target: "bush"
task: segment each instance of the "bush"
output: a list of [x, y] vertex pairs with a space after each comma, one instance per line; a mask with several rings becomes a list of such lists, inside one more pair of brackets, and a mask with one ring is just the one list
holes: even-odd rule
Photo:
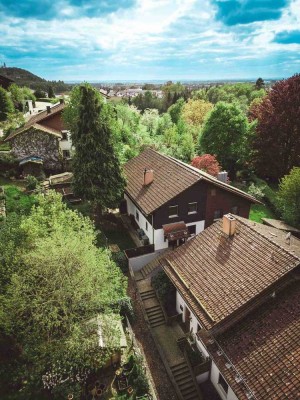
[[300, 225], [300, 167], [294, 167], [289, 174], [283, 177], [281, 181], [279, 186], [278, 199], [278, 203], [283, 215], [284, 220], [289, 224], [299, 227]]
[[28, 175], [25, 180], [26, 184], [26, 189], [29, 190], [33, 190], [37, 189], [38, 185], [39, 187], [39, 183], [37, 179], [37, 178], [31, 175]]
[[131, 300], [129, 297], [124, 297], [119, 301], [120, 309], [120, 314], [125, 317], [126, 316], [127, 316], [130, 322], [134, 322], [135, 318], [135, 315]]
[[146, 376], [142, 369], [140, 367], [139, 372], [139, 373], [137, 377], [134, 381], [134, 386], [136, 391], [136, 395], [139, 396], [146, 394], [149, 390], [149, 384]]
[[264, 198], [264, 194], [263, 189], [257, 186], [253, 183], [252, 182], [248, 188], [248, 193], [254, 197], [259, 200], [262, 200]]
[[112, 258], [113, 260], [121, 270], [124, 273], [128, 272], [128, 261], [123, 251], [118, 251], [120, 252], [113, 252], [112, 254]]
[[173, 290], [173, 286], [166, 274], [162, 271], [159, 271], [156, 275], [152, 277], [151, 282], [153, 287], [157, 293], [158, 296], [164, 305], [165, 304], [168, 298], [168, 296], [171, 290]]

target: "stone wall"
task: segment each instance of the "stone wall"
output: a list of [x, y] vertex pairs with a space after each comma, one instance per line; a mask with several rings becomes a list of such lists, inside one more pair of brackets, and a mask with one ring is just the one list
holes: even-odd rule
[[59, 151], [59, 145], [58, 138], [55, 136], [39, 130], [33, 128], [29, 128], [29, 129], [21, 133], [14, 137], [11, 141], [12, 149], [12, 153], [20, 160], [26, 157], [33, 156], [37, 156], [42, 158], [44, 162], [44, 168], [52, 170], [60, 170], [62, 167], [62, 158]]

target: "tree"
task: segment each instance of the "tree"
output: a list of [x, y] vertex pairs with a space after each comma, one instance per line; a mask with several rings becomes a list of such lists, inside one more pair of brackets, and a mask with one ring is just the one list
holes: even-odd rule
[[258, 78], [255, 84], [256, 89], [259, 90], [265, 87], [265, 85], [264, 81], [261, 77], [259, 78]]
[[75, 147], [75, 153], [73, 159], [73, 171], [74, 175], [73, 184], [75, 193], [79, 196], [94, 203], [98, 207], [99, 211], [106, 207], [113, 207], [117, 206], [119, 201], [122, 197], [124, 189], [125, 181], [121, 173], [119, 161], [115, 153], [113, 142], [114, 131], [116, 128], [116, 114], [108, 103], [104, 103], [98, 91], [87, 84], [79, 86], [79, 98], [77, 98], [78, 94], [78, 90], [75, 91], [75, 101], [73, 105], [77, 102], [78, 110], [75, 120], [71, 125], [72, 142]]
[[253, 141], [254, 158], [253, 156], [254, 166], [258, 175], [270, 178], [277, 180], [288, 173], [295, 166], [300, 166], [300, 75], [297, 74], [292, 77], [278, 82], [274, 85], [271, 91], [263, 98], [261, 102], [254, 104], [249, 111], [251, 121], [257, 119], [256, 135]]
[[0, 87], [0, 121], [4, 121], [8, 119], [9, 114], [14, 112], [14, 106], [12, 101], [8, 93], [4, 88]]
[[281, 210], [283, 218], [286, 222], [294, 226], [300, 227], [300, 167], [294, 167], [289, 174], [283, 177], [279, 185], [278, 197], [278, 201], [279, 209]]
[[247, 137], [250, 127], [247, 119], [237, 104], [229, 104], [222, 102], [218, 102], [208, 117], [203, 127], [202, 134], [200, 137], [199, 144], [202, 151], [209, 154], [214, 154], [223, 167], [230, 172], [232, 178], [234, 178], [237, 168], [243, 161], [244, 156], [245, 156]]
[[34, 94], [35, 98], [45, 98], [46, 96], [46, 92], [40, 88], [39, 88], [35, 90]]
[[191, 163], [192, 166], [204, 171], [213, 176], [217, 177], [218, 173], [220, 172], [221, 168], [215, 156], [213, 155], [207, 154], [203, 154], [205, 155], [194, 157]]
[[185, 103], [183, 98], [179, 98], [173, 105], [168, 108], [168, 112], [171, 117], [173, 123], [177, 124], [181, 116], [182, 109]]
[[48, 98], [55, 98], [55, 94], [52, 86], [49, 86], [48, 89]]
[[182, 117], [185, 122], [193, 126], [198, 126], [202, 125], [204, 121], [207, 114], [212, 110], [213, 106], [212, 104], [203, 100], [193, 100], [191, 99], [183, 106], [182, 111]]
[[[10, 243], [15, 234], [14, 246], [17, 250], [19, 268], [13, 267], [10, 279], [6, 281], [5, 296], [0, 296], [0, 330], [14, 339], [21, 355], [14, 375], [23, 377], [19, 383], [20, 398], [40, 398], [33, 395], [36, 388], [40, 391], [44, 388], [54, 391], [65, 383], [72, 386], [72, 379], [82, 384], [89, 374], [100, 368], [110, 356], [113, 349], [118, 347], [118, 334], [111, 321], [103, 326], [108, 345], [104, 351], [98, 345], [97, 327], [93, 320], [100, 312], [108, 317], [119, 312], [119, 302], [125, 295], [125, 281], [120, 271], [111, 260], [107, 251], [96, 247], [96, 233], [90, 220], [71, 210], [67, 209], [60, 196], [54, 192], [50, 192], [48, 196], [40, 196], [38, 206], [32, 210], [28, 217], [24, 217], [19, 225], [13, 225], [14, 231], [9, 232]], [[9, 253], [5, 263], [13, 262]]]

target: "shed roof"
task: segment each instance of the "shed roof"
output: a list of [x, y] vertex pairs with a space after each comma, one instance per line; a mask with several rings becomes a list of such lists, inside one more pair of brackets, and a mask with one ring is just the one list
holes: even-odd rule
[[[220, 188], [242, 197], [255, 204], [259, 202], [252, 196], [226, 183], [220, 181], [214, 177], [200, 170], [178, 160], [172, 157], [161, 154], [150, 148], [148, 148], [140, 154], [127, 162], [124, 167], [125, 175], [127, 179], [127, 185], [125, 191], [134, 202], [139, 205], [140, 209], [147, 215], [148, 215], [196, 183], [202, 180], [210, 183]], [[146, 168], [154, 171], [154, 179], [152, 183], [146, 186], [143, 185], [143, 175]]]

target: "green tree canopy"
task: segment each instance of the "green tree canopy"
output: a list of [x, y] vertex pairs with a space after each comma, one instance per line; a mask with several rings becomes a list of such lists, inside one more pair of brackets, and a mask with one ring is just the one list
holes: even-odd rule
[[14, 112], [14, 106], [11, 98], [8, 93], [4, 88], [0, 87], [0, 121], [4, 121], [8, 119], [9, 114]]
[[[114, 348], [118, 347], [116, 330], [113, 324], [103, 324], [108, 345], [105, 349], [99, 349], [97, 331], [93, 319], [99, 314], [110, 315], [119, 312], [119, 300], [125, 296], [125, 282], [122, 274], [110, 259], [108, 251], [96, 247], [96, 234], [90, 220], [69, 209], [62, 203], [60, 195], [51, 191], [47, 197], [39, 196], [39, 206], [35, 207], [29, 216], [23, 218], [20, 225], [15, 224], [9, 236], [9, 244], [15, 234], [15, 243], [9, 246], [13, 249], [18, 244], [18, 268], [14, 267], [6, 287], [5, 294], [0, 297], [0, 325], [1, 331], [14, 338], [16, 345], [19, 350], [18, 371], [14, 371], [15, 377], [20, 373], [22, 377], [20, 398], [33, 397], [34, 387], [40, 391], [43, 387], [54, 391], [66, 381], [69, 385], [76, 375], [82, 383], [90, 372], [98, 369], [104, 364]], [[9, 254], [5, 259], [6, 264], [14, 263]]]
[[283, 177], [279, 185], [278, 200], [279, 207], [282, 213], [284, 220], [288, 223], [299, 228], [300, 228], [300, 167], [294, 167], [289, 174]]
[[73, 159], [73, 169], [74, 177], [73, 184], [75, 192], [79, 196], [91, 201], [101, 208], [117, 206], [123, 194], [125, 182], [121, 172], [119, 161], [113, 144], [115, 131], [117, 129], [116, 122], [116, 114], [109, 103], [104, 103], [98, 91], [87, 84], [85, 84], [74, 90], [74, 102], [71, 95], [71, 114], [73, 118], [70, 124], [72, 138], [72, 142], [75, 147], [75, 153]]
[[223, 167], [234, 177], [238, 165], [242, 162], [245, 155], [247, 138], [250, 127], [246, 117], [237, 104], [229, 104], [222, 102], [218, 102], [208, 117], [203, 127], [202, 134], [201, 133], [199, 144], [202, 152], [209, 154], [214, 154]]

